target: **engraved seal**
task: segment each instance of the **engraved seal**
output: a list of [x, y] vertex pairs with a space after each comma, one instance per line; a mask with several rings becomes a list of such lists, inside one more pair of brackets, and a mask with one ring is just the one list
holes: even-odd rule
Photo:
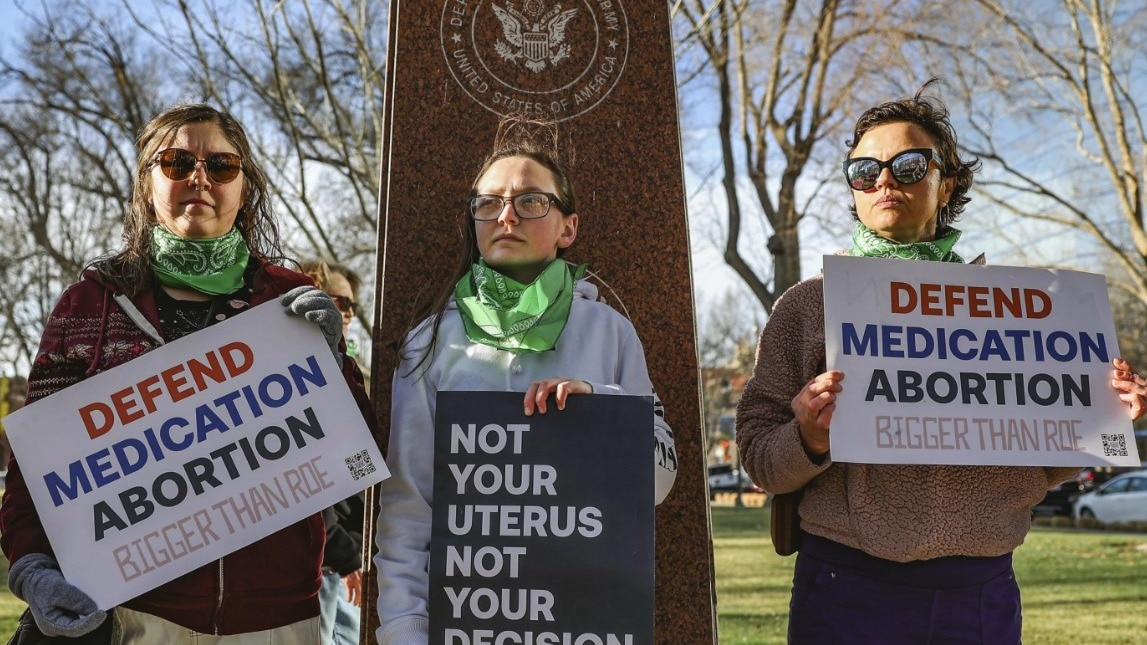
[[442, 13], [440, 39], [446, 64], [461, 89], [484, 108], [499, 115], [525, 114], [558, 121], [574, 118], [593, 109], [612, 93], [624, 70], [629, 48], [628, 22], [621, 0], [445, 0]]

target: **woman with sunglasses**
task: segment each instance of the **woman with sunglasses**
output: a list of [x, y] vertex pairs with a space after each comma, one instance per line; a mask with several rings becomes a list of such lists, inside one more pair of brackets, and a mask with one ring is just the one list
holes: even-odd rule
[[[93, 262], [61, 298], [49, 318], [28, 380], [28, 405], [102, 371], [117, 367], [152, 349], [270, 300], [278, 300], [290, 315], [300, 315], [320, 327], [369, 426], [375, 423], [355, 361], [344, 359], [340, 314], [329, 297], [314, 287], [306, 276], [282, 267], [278, 233], [268, 203], [266, 175], [253, 156], [244, 128], [230, 116], [204, 104], [174, 106], [155, 117], [141, 130], [132, 201], [124, 221], [124, 249]], [[312, 645], [319, 641], [319, 591], [324, 525], [318, 513], [122, 604], [112, 614], [118, 644], [182, 643]], [[31, 500], [24, 476], [15, 458], [10, 461], [0, 520], [0, 543], [10, 563], [8, 583], [13, 593], [27, 602], [40, 630], [49, 635], [78, 636], [95, 630], [106, 618], [85, 593], [64, 580]]]
[[[321, 639], [318, 645], [355, 645], [359, 642], [362, 592], [362, 551], [364, 524], [365, 494], [360, 492], [323, 510], [326, 536], [322, 566], [323, 580], [319, 596], [321, 613]], [[356, 300], [361, 281], [357, 273], [344, 265], [331, 263], [321, 260], [300, 261], [300, 270], [314, 281], [315, 285], [331, 297], [342, 316], [342, 332], [347, 344], [347, 357], [355, 358], [349, 334], [349, 326], [358, 307]]]
[[[744, 465], [758, 484], [773, 494], [803, 490], [799, 505], [800, 545], [795, 567], [789, 622], [790, 644], [1017, 644], [1021, 637], [1020, 597], [1010, 557], [1030, 528], [1031, 510], [1052, 486], [1073, 476], [1078, 468], [871, 465], [834, 462], [829, 453], [829, 433], [849, 432], [847, 420], [834, 416], [835, 398], [849, 384], [841, 371], [826, 371], [822, 280], [819, 276], [795, 285], [778, 300], [760, 339], [755, 371], [745, 389], [737, 410], [737, 438]], [[850, 255], [941, 262], [963, 262], [954, 247], [961, 233], [951, 225], [964, 210], [978, 160], [961, 160], [946, 108], [939, 101], [922, 96], [932, 79], [912, 98], [883, 103], [864, 112], [856, 124], [843, 170], [854, 200], [852, 212], [856, 221]], [[1126, 362], [1116, 358], [1113, 385], [1136, 419], [1147, 404], [1145, 383]]]
[[381, 485], [379, 517], [376, 524], [380, 645], [426, 645], [429, 637], [429, 572], [434, 454], [435, 393], [439, 391], [521, 391], [525, 414], [561, 414], [570, 395], [594, 393], [653, 396], [654, 418], [632, 431], [654, 434], [655, 503], [662, 503], [676, 479], [676, 460], [672, 435], [650, 381], [641, 343], [630, 321], [598, 299], [597, 287], [583, 279], [587, 267], [570, 265], [561, 257], [577, 237], [579, 218], [573, 183], [556, 150], [557, 136], [553, 124], [508, 118], [501, 122], [493, 153], [486, 158], [472, 186], [458, 268], [399, 347], [391, 394], [392, 407], [388, 465], [393, 475]]
[[356, 272], [345, 265], [337, 263], [331, 263], [321, 260], [308, 260], [300, 263], [300, 271], [312, 278], [318, 288], [330, 295], [342, 318], [342, 332], [347, 345], [347, 356], [358, 359], [357, 345], [349, 334], [349, 328], [361, 306], [357, 300], [362, 281], [361, 277]]

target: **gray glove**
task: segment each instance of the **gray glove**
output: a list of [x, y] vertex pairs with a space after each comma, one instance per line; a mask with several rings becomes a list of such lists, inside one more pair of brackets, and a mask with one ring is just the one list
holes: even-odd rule
[[47, 636], [78, 637], [93, 631], [104, 622], [106, 615], [86, 593], [66, 581], [59, 569], [58, 563], [48, 554], [32, 553], [22, 557], [11, 566], [8, 576], [8, 585], [13, 594], [27, 602], [38, 628]]
[[343, 356], [339, 353], [338, 346], [339, 341], [342, 337], [342, 315], [329, 295], [313, 286], [301, 286], [293, 289], [281, 297], [280, 302], [285, 308], [288, 315], [301, 315], [308, 321], [317, 325], [321, 330], [327, 342], [341, 369]]

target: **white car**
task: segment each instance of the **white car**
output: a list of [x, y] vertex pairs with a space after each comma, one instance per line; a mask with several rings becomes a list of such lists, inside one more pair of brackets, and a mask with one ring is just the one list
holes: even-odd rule
[[1114, 477], [1095, 490], [1082, 495], [1074, 502], [1074, 514], [1076, 518], [1093, 518], [1104, 523], [1147, 521], [1147, 470], [1137, 470]]
[[752, 482], [748, 474], [744, 470], [740, 470], [740, 477], [738, 481], [738, 472], [728, 463], [708, 466], [708, 476], [710, 496], [714, 496], [718, 492], [725, 492], [736, 491], [739, 485], [743, 492], [762, 492], [760, 488]]

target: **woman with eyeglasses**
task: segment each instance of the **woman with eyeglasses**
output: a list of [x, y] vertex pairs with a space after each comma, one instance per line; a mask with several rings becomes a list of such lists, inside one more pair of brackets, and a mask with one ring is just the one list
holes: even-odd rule
[[[834, 416], [835, 399], [848, 382], [841, 371], [826, 371], [822, 280], [819, 276], [795, 285], [779, 299], [760, 338], [756, 366], [737, 409], [737, 438], [743, 462], [755, 481], [771, 494], [803, 491], [799, 503], [800, 544], [794, 572], [788, 638], [793, 644], [1015, 644], [1021, 640], [1020, 594], [1012, 568], [1011, 552], [1022, 543], [1031, 523], [1031, 510], [1052, 486], [1073, 476], [1077, 467], [920, 466], [836, 463], [829, 453], [829, 433], [849, 432], [847, 420]], [[961, 233], [951, 225], [962, 214], [979, 160], [961, 160], [947, 110], [938, 100], [922, 95], [934, 78], [913, 97], [871, 107], [858, 118], [843, 168], [852, 195], [855, 224], [849, 255], [937, 262], [964, 262], [954, 247]], [[1113, 385], [1136, 419], [1144, 411], [1146, 384], [1126, 362], [1116, 358]]]
[[461, 262], [440, 295], [401, 343], [392, 388], [391, 432], [387, 462], [393, 475], [381, 484], [379, 517], [376, 524], [379, 628], [376, 635], [381, 645], [425, 645], [428, 641], [429, 558], [431, 535], [435, 393], [446, 390], [522, 392], [525, 414], [559, 414], [571, 395], [592, 393], [654, 396], [654, 414], [648, 425], [633, 430], [654, 435], [655, 504], [663, 501], [677, 476], [672, 434], [650, 381], [640, 340], [629, 320], [598, 299], [597, 288], [584, 278], [587, 267], [570, 265], [561, 257], [576, 240], [580, 222], [571, 176], [555, 150], [558, 138], [554, 124], [507, 118], [500, 125], [493, 152], [486, 158], [473, 184], [465, 224]]
[[[67, 289], [50, 315], [28, 380], [28, 405], [103, 371], [119, 366], [157, 347], [271, 300], [280, 301], [287, 314], [301, 316], [320, 327], [369, 426], [374, 420], [355, 361], [344, 360], [341, 317], [330, 297], [315, 288], [306, 276], [281, 266], [278, 232], [268, 203], [266, 174], [254, 158], [244, 129], [232, 116], [203, 104], [174, 106], [153, 118], [140, 132], [132, 201], [124, 220], [124, 248], [89, 265], [78, 282]], [[181, 643], [314, 645], [319, 639], [319, 592], [324, 525], [319, 513], [130, 600], [112, 611], [112, 630], [119, 644]], [[94, 631], [105, 622], [105, 613], [63, 577], [29, 495], [25, 478], [15, 458], [10, 461], [0, 520], [0, 543], [10, 563], [8, 587], [28, 604], [37, 625], [44, 634], [74, 637]]]

